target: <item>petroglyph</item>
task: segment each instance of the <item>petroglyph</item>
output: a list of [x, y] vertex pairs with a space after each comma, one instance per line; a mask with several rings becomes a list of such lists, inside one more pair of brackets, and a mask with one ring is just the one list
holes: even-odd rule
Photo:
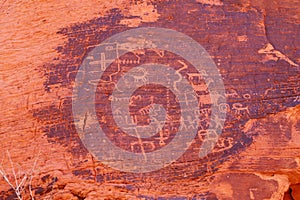
[[240, 115], [241, 114], [243, 113], [241, 112], [246, 112], [249, 116], [250, 114], [248, 107], [249, 106], [243, 106], [243, 104], [241, 103], [234, 103], [232, 106], [232, 110], [235, 110], [236, 114]]
[[134, 77], [134, 82], [141, 82], [146, 83], [147, 79], [148, 72], [143, 68], [136, 67], [135, 70], [135, 71], [132, 75], [133, 79]]
[[226, 94], [225, 94], [227, 98], [239, 98], [240, 96], [235, 89], [227, 89], [226, 92]]
[[173, 84], [175, 85], [173, 86], [176, 91], [179, 91], [177, 87], [177, 84], [181, 82], [182, 80], [182, 75], [180, 73], [181, 71], [186, 69], [188, 68], [187, 64], [186, 64], [182, 61], [181, 60], [177, 60], [177, 62], [178, 62], [183, 66], [177, 70], [176, 70], [175, 74], [178, 76], [178, 80], [175, 80]]
[[259, 50], [258, 51], [259, 54], [265, 54], [266, 56], [267, 61], [270, 60], [274, 60], [276, 61], [280, 60], [280, 59], [285, 61], [291, 65], [294, 66], [298, 67], [299, 65], [294, 62], [289, 58], [281, 52], [275, 49], [273, 45], [269, 43], [266, 46]]
[[292, 101], [296, 102], [300, 102], [300, 96], [296, 96], [294, 100]]

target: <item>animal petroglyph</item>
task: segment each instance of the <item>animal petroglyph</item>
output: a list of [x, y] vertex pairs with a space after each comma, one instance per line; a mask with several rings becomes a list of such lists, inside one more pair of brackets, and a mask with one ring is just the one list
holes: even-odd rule
[[225, 94], [227, 98], [237, 98], [241, 96], [238, 94], [236, 90], [232, 89], [227, 89], [226, 94]]
[[245, 112], [249, 115], [250, 115], [250, 113], [248, 107], [249, 106], [243, 106], [243, 104], [239, 103], [234, 103], [232, 106], [232, 110], [235, 110], [236, 115], [237, 114], [242, 114], [240, 113]]
[[146, 78], [148, 74], [148, 72], [143, 68], [141, 68], [137, 67], [136, 69], [136, 73], [133, 75], [131, 76], [134, 78], [134, 82], [141, 82], [145, 83], [147, 80], [147, 78]]

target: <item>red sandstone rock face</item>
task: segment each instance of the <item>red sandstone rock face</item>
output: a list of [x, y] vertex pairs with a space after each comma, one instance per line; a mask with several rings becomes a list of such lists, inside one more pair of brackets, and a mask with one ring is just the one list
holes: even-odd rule
[[[55, 1], [38, 1], [34, 2], [4, 1], [0, 4], [0, 36], [0, 90], [1, 94], [0, 143], [3, 159], [2, 165], [10, 180], [14, 180], [12, 169], [6, 152], [9, 151], [17, 175], [23, 176], [27, 171], [29, 174], [36, 159], [37, 160], [32, 179], [32, 190], [36, 199], [221, 199], [299, 199], [300, 111], [300, 83], [299, 2], [291, 0], [285, 1], [214, 1], [193, 0], [187, 1], [77, 1], [70, 3]], [[75, 128], [72, 113], [72, 91], [76, 74], [85, 57], [95, 46], [114, 34], [137, 27], [150, 27], [168, 28], [184, 33], [202, 45], [208, 52], [219, 69], [226, 90], [227, 116], [223, 131], [212, 153], [201, 159], [197, 156], [204, 137], [200, 132], [195, 138], [189, 149], [180, 158], [170, 165], [157, 171], [139, 174], [122, 172], [109, 168], [91, 155], [81, 141]], [[149, 50], [148, 54], [141, 54], [142, 61], [146, 63], [152, 60], [158, 60], [180, 66], [179, 60], [189, 65], [188, 61], [167, 53], [162, 56], [158, 53]], [[3, 178], [0, 178], [0, 199], [11, 199], [15, 197], [13, 191]], [[123, 140], [116, 138], [115, 144], [121, 147], [130, 149]], [[30, 195], [27, 188], [22, 199], [28, 199]], [[127, 54], [128, 60], [136, 58], [131, 54]]]

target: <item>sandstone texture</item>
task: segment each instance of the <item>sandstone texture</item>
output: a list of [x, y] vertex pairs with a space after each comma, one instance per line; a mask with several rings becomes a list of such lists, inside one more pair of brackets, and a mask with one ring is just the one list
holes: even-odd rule
[[[76, 200], [85, 199], [190, 199], [213, 200], [300, 200], [300, 2], [296, 0], [155, 0], [72, 0], [68, 1], [50, 0], [23, 1], [19, 0], [1, 0], [0, 6], [0, 170], [5, 171], [7, 179], [15, 185], [21, 182], [24, 175], [28, 175], [22, 195], [23, 199], [66, 199]], [[83, 143], [76, 128], [72, 111], [72, 95], [76, 75], [83, 61], [93, 48], [108, 38], [118, 33], [140, 27], [159, 27], [175, 30], [192, 38], [204, 47], [218, 68], [224, 84], [226, 103], [222, 109], [227, 113], [222, 133], [212, 151], [203, 158], [198, 158], [199, 150], [207, 132], [199, 130], [193, 141], [185, 153], [173, 163], [161, 169], [145, 173], [133, 173], [118, 171], [107, 166], [89, 152]], [[157, 61], [173, 66], [177, 72], [186, 67], [182, 72], [187, 79], [187, 74], [195, 71], [191, 64], [183, 58], [170, 52], [161, 52], [156, 49], [148, 49], [122, 55], [120, 63], [114, 62], [102, 81], [98, 82], [97, 90], [110, 93], [115, 80], [111, 80], [108, 84], [104, 80], [120, 66], [126, 71], [141, 64]], [[115, 137], [114, 131], [118, 130], [116, 124], [111, 124], [110, 110], [100, 105], [96, 109], [101, 126], [107, 125], [107, 136], [117, 146], [136, 153], [145, 153], [161, 148], [170, 142], [177, 131], [172, 132], [169, 140], [157, 142], [152, 146], [142, 145], [139, 149], [127, 141], [135, 141], [134, 137]], [[165, 89], [150, 85], [137, 91], [136, 95], [146, 96], [132, 110], [146, 108], [152, 98], [150, 94], [169, 93]], [[0, 199], [13, 199], [17, 198], [14, 190], [1, 175], [0, 180]], [[207, 91], [200, 94], [198, 101], [210, 103], [214, 100]], [[142, 124], [150, 118], [140, 115], [138, 123]], [[105, 95], [100, 95], [95, 98], [100, 103], [105, 100]], [[175, 96], [171, 102], [173, 107], [179, 108]], [[203, 124], [204, 130], [211, 121], [204, 120]], [[157, 102], [168, 95], [157, 96]], [[175, 113], [172, 119], [176, 121], [180, 119]], [[179, 125], [175, 123], [174, 130], [178, 129]], [[191, 84], [197, 80], [189, 79]], [[122, 77], [123, 70], [118, 76]]]

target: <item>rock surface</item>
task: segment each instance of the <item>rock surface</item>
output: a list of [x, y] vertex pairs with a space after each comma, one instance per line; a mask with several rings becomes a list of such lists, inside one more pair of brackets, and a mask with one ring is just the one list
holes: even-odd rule
[[[1, 103], [0, 131], [1, 169], [6, 171], [8, 179], [14, 182], [13, 167], [17, 178], [30, 173], [36, 160], [32, 180], [32, 191], [36, 199], [212, 199], [272, 199], [300, 199], [300, 39], [300, 3], [296, 0], [276, 1], [240, 0], [202, 0], [156, 1], [90, 0], [66, 2], [57, 0], [49, 1], [29, 1], [5, 0], [0, 3], [0, 83]], [[91, 155], [82, 142], [75, 128], [72, 113], [72, 92], [76, 74], [86, 55], [97, 45], [114, 34], [137, 27], [161, 27], [179, 31], [192, 38], [204, 47], [218, 67], [223, 80], [226, 93], [226, 106], [227, 118], [221, 135], [212, 152], [203, 158], [198, 157], [199, 149], [205, 137], [200, 131], [189, 148], [178, 160], [162, 169], [147, 173], [126, 173], [110, 168]], [[135, 52], [141, 59], [141, 64], [156, 60], [163, 62], [169, 62], [178, 70], [182, 63], [189, 65], [184, 59], [170, 53], [162, 54], [152, 49], [144, 52]], [[0, 199], [15, 199], [14, 192], [5, 180], [0, 178]], [[115, 144], [126, 148], [126, 142], [115, 137]], [[23, 199], [30, 199], [29, 189], [25, 188]], [[126, 54], [122, 59], [137, 59], [133, 54]], [[123, 63], [122, 67], [135, 67], [132, 63]], [[10, 159], [15, 166], [11, 166]]]

